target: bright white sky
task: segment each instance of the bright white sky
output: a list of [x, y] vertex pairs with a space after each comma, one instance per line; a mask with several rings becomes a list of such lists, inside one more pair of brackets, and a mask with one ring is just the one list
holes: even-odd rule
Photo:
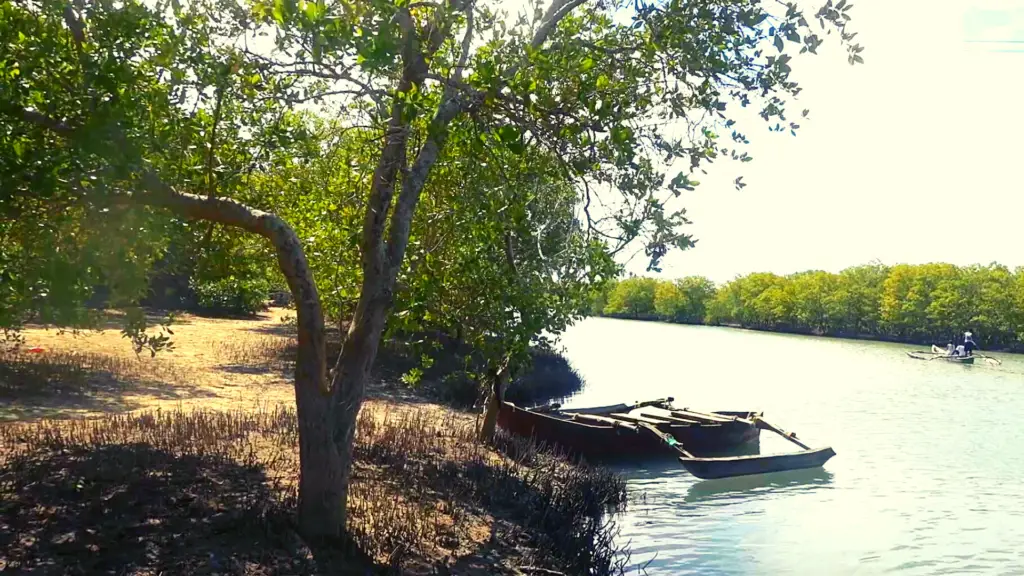
[[[887, 264], [941, 261], [959, 264], [1001, 262], [1010, 266], [1024, 265], [1024, 145], [1024, 0], [855, 0], [852, 24], [864, 49], [866, 64], [851, 67], [836, 49], [799, 61], [793, 70], [804, 89], [799, 103], [812, 111], [796, 137], [747, 129], [754, 161], [744, 165], [719, 161], [686, 203], [699, 245], [690, 251], [674, 253], [664, 261], [663, 276], [704, 275], [720, 283], [753, 271], [788, 273], [808, 269], [836, 270], [877, 259]], [[641, 255], [628, 265], [631, 271], [642, 274], [646, 265]], [[741, 173], [749, 186], [738, 192], [730, 182]]]
[[[852, 27], [864, 49], [866, 64], [850, 67], [834, 42], [817, 57], [801, 58], [794, 63], [794, 78], [805, 88], [792, 115], [802, 126], [796, 137], [768, 132], [764, 123], [745, 126], [754, 162], [743, 164], [719, 160], [684, 201], [699, 245], [691, 250], [674, 253], [663, 262], [663, 277], [701, 274], [721, 283], [755, 270], [788, 273], [809, 269], [837, 270], [877, 259], [887, 264], [938, 261], [965, 264], [999, 261], [1010, 266], [1024, 265], [1024, 186], [1021, 175], [1024, 157], [1024, 0], [854, 0]], [[628, 264], [629, 271], [644, 275], [645, 261], [641, 253]], [[736, 192], [731, 181], [741, 174], [748, 187]], [[801, 108], [811, 108], [809, 119], [797, 120]], [[806, 1], [799, 3], [812, 14], [818, 4]]]

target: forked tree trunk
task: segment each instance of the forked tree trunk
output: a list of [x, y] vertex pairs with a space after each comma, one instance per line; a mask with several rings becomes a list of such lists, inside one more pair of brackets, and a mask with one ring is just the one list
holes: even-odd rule
[[[390, 302], [390, 291], [377, 288], [375, 297], [364, 297], [360, 300], [335, 370], [334, 381], [337, 401], [335, 405], [336, 412], [333, 424], [332, 439], [339, 456], [339, 488], [342, 501], [347, 501], [348, 492], [354, 460], [354, 445], [358, 417], [365, 394], [365, 389], [383, 330], [387, 307]], [[343, 510], [342, 522], [343, 526], [347, 519]]]
[[296, 404], [299, 432], [300, 466], [299, 491], [299, 530], [307, 538], [314, 540], [337, 539], [344, 535], [346, 516], [345, 480], [337, 445], [334, 441], [333, 430], [335, 403], [326, 372], [326, 349], [323, 313], [313, 276], [298, 239], [290, 227], [281, 221], [270, 237], [276, 248], [280, 268], [287, 280], [296, 306], [298, 327], [295, 378]]
[[204, 197], [173, 191], [152, 172], [144, 173], [143, 184], [151, 194], [139, 199], [144, 203], [166, 207], [182, 215], [241, 228], [264, 237], [274, 245], [279, 267], [289, 286], [296, 307], [298, 328], [295, 379], [296, 404], [299, 432], [300, 464], [299, 493], [299, 531], [313, 541], [342, 537], [345, 527], [345, 498], [343, 464], [333, 437], [333, 424], [335, 413], [334, 393], [327, 378], [325, 328], [321, 304], [314, 278], [298, 237], [292, 228], [278, 216], [250, 208], [232, 200]]
[[501, 406], [508, 373], [508, 362], [506, 361], [504, 365], [496, 371], [492, 369], [489, 375], [491, 386], [485, 405], [484, 417], [478, 432], [478, 440], [484, 443], [491, 443], [495, 434], [498, 416]]
[[325, 328], [321, 304], [313, 275], [297, 235], [285, 221], [275, 215], [252, 209], [230, 200], [203, 197], [175, 192], [169, 189], [151, 173], [144, 180], [147, 188], [157, 194], [143, 200], [147, 203], [166, 207], [187, 216], [242, 228], [267, 238], [274, 246], [280, 270], [286, 279], [296, 306], [298, 327], [295, 378], [295, 392], [299, 434], [300, 467], [299, 488], [299, 530], [307, 538], [314, 541], [330, 540], [343, 536], [345, 528], [345, 483], [347, 479], [333, 434], [335, 415], [334, 391], [327, 378]]

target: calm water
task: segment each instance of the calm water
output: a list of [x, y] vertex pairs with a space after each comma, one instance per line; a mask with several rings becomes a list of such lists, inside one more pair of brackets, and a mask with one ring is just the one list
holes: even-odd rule
[[[563, 339], [571, 361], [587, 380], [586, 390], [565, 404], [569, 406], [597, 405], [674, 396], [676, 405], [705, 410], [761, 410], [769, 422], [793, 432], [812, 446], [831, 445], [838, 454], [823, 469], [701, 482], [670, 463], [623, 468], [632, 491], [646, 495], [619, 518], [620, 538], [631, 543], [633, 562], [648, 562], [648, 574], [1024, 574], [1024, 361], [1002, 354], [1003, 366], [991, 367], [982, 361], [971, 367], [906, 358], [907, 346], [607, 319], [589, 319], [571, 328]], [[789, 444], [769, 432], [762, 432], [762, 452], [788, 450]]]

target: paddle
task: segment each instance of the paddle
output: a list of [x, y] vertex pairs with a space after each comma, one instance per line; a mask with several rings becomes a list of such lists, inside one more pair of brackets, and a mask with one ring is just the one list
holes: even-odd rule
[[1001, 361], [995, 358], [984, 355], [983, 354], [975, 353], [974, 355], [978, 357], [982, 358], [991, 364], [996, 365], [1001, 365]]

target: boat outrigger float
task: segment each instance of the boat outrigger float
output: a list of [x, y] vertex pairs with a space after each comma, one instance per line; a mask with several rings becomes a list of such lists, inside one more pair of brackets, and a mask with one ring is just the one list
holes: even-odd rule
[[[764, 421], [760, 412], [701, 412], [673, 407], [673, 398], [657, 400], [592, 408], [562, 410], [558, 404], [530, 409], [521, 408], [507, 402], [502, 403], [498, 417], [498, 425], [511, 433], [560, 446], [572, 453], [595, 459], [641, 458], [662, 455], [674, 455], [689, 473], [701, 479], [712, 479], [820, 467], [836, 454], [830, 447], [815, 449], [802, 442], [794, 435]], [[712, 454], [736, 450], [758, 442], [761, 429], [775, 432], [801, 448], [800, 452], [766, 455], [717, 456]]]

